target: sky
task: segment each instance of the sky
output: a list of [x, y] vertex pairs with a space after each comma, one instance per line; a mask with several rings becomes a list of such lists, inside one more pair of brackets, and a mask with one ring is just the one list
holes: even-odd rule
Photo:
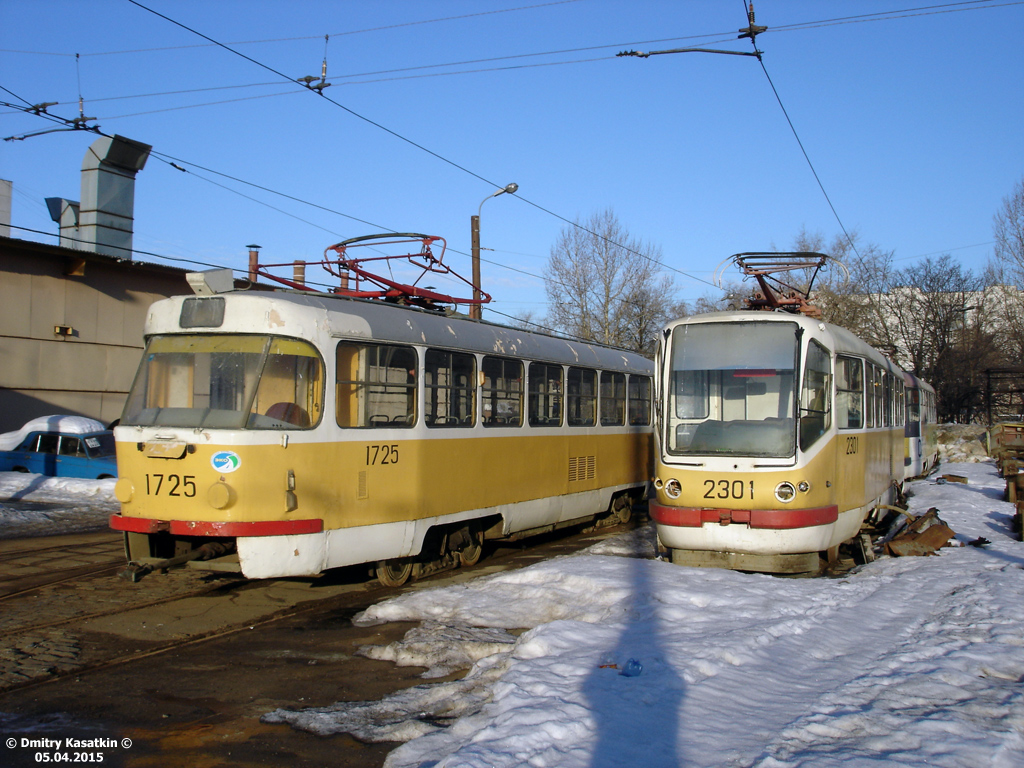
[[[955, 533], [951, 546], [930, 557], [880, 558], [840, 578], [789, 578], [678, 566], [654, 558], [654, 532], [647, 526], [602, 542], [579, 553], [442, 587], [424, 581], [354, 617], [361, 626], [407, 620], [416, 624], [398, 643], [362, 647], [360, 655], [423, 669], [423, 683], [377, 700], [303, 708], [304, 690], [294, 690], [294, 704], [263, 714], [262, 721], [308, 730], [327, 738], [346, 731], [363, 740], [401, 742], [387, 757], [385, 768], [548, 768], [601, 768], [605, 766], [799, 768], [902, 766], [1015, 768], [1024, 762], [1024, 647], [1020, 640], [1024, 623], [1024, 546], [1010, 531], [1013, 504], [1003, 501], [1004, 484], [991, 461], [942, 464], [940, 472], [957, 474], [969, 481], [939, 483], [935, 477], [908, 483], [912, 515], [934, 508]], [[0, 503], [0, 532], [5, 536], [51, 534], [104, 525], [111, 510], [113, 480], [85, 481], [0, 472], [0, 499], [19, 498], [19, 503]], [[30, 501], [49, 502], [43, 510], [25, 508]], [[948, 457], [967, 458], [955, 444]]]
[[[1019, 97], [1024, 55], [1019, 43], [1024, 7], [1022, 0], [957, 2], [761, 0], [755, 5], [761, 63], [755, 57], [689, 52], [637, 58], [615, 56], [622, 50], [655, 51], [698, 45], [741, 53], [753, 48], [736, 34], [747, 23], [742, 2], [626, 0], [390, 0], [331, 2], [144, 0], [0, 0], [0, 103], [0, 138], [19, 137], [60, 126], [17, 108], [51, 101], [48, 113], [70, 120], [82, 114], [102, 131], [153, 145], [135, 188], [135, 258], [186, 267], [245, 269], [248, 244], [259, 244], [263, 262], [320, 261], [325, 248], [343, 239], [387, 231], [418, 232], [447, 239], [446, 265], [469, 277], [470, 217], [480, 211], [484, 290], [494, 296], [483, 317], [500, 322], [523, 312], [545, 315], [542, 275], [552, 246], [570, 223], [610, 209], [632, 236], [657, 250], [683, 301], [714, 293], [714, 269], [735, 252], [788, 249], [802, 229], [831, 239], [843, 230], [892, 253], [900, 266], [948, 252], [970, 269], [981, 270], [992, 253], [992, 217], [1024, 173], [1024, 103]], [[0, 177], [14, 182], [12, 236], [56, 243], [45, 197], [79, 200], [81, 162], [95, 134], [63, 130], [0, 143]], [[305, 76], [321, 77], [325, 59], [329, 86], [319, 95], [292, 81]], [[461, 296], [458, 284], [438, 278], [435, 288]], [[489, 196], [512, 181], [520, 186], [515, 195]]]

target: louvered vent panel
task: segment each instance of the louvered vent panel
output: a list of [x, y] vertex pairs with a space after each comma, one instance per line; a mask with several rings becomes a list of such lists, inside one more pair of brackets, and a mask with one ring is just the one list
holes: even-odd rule
[[588, 480], [593, 480], [596, 476], [596, 456], [569, 457], [569, 473], [568, 478], [569, 482]]

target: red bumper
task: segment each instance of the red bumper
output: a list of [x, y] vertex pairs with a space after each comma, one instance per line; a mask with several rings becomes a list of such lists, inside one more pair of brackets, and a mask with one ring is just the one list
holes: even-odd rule
[[161, 532], [168, 532], [175, 535], [181, 535], [211, 537], [241, 537], [274, 536], [319, 533], [323, 531], [323, 519], [306, 519], [282, 521], [230, 522], [166, 521], [129, 517], [114, 513], [110, 518], [110, 527], [115, 530], [129, 532], [151, 534]]
[[834, 505], [826, 507], [795, 509], [745, 510], [717, 508], [696, 508], [663, 506], [651, 500], [649, 507], [651, 516], [658, 524], [677, 527], [700, 527], [706, 523], [725, 525], [736, 523], [746, 524], [755, 529], [771, 529], [782, 530], [818, 526], [834, 523], [838, 518], [838, 507]]

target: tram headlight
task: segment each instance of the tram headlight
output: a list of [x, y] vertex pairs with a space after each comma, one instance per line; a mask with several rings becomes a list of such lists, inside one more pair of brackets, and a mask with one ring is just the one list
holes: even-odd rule
[[787, 481], [785, 481], [778, 484], [775, 489], [775, 496], [780, 502], [787, 503], [792, 501], [796, 494], [796, 489], [793, 484]]
[[806, 481], [801, 481], [797, 487], [800, 492], [804, 493], [808, 492], [810, 488], [810, 484]]
[[680, 482], [675, 479], [670, 479], [665, 484], [664, 488], [665, 492], [669, 497], [675, 499], [680, 497], [682, 491]]
[[127, 504], [132, 500], [134, 493], [134, 487], [132, 482], [127, 478], [121, 478], [115, 483], [114, 490], [115, 497], [119, 502]]
[[234, 488], [223, 482], [217, 482], [208, 489], [207, 494], [207, 500], [211, 507], [218, 509], [225, 509], [233, 505], [237, 498]]

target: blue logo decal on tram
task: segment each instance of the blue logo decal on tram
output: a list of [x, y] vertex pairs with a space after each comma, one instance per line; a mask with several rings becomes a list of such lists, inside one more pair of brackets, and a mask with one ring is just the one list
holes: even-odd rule
[[220, 473], [229, 473], [233, 472], [239, 468], [241, 464], [241, 459], [234, 451], [221, 451], [214, 454], [211, 458], [211, 466]]

